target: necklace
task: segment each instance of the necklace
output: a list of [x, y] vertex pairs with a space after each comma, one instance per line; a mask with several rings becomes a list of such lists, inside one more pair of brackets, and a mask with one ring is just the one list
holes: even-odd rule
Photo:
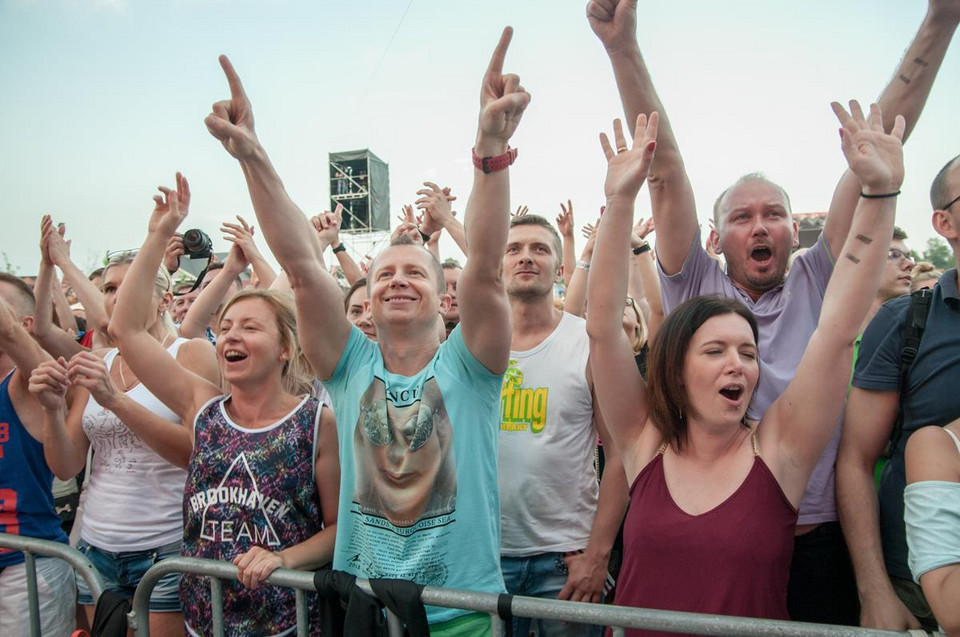
[[[131, 389], [138, 382], [138, 378], [134, 378], [132, 384], [128, 384], [124, 377], [123, 369], [124, 365], [123, 357], [118, 355], [119, 361], [118, 369], [121, 386], [122, 391], [125, 393]], [[166, 348], [167, 339], [172, 335], [167, 334], [161, 343], [161, 347]]]

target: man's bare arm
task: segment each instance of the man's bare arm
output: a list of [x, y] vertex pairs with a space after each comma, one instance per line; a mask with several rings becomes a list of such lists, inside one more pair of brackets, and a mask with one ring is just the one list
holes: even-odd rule
[[[467, 259], [458, 284], [458, 302], [461, 312], [461, 329], [466, 346], [477, 360], [493, 373], [503, 373], [508, 363], [511, 337], [510, 310], [501, 274], [501, 265], [509, 231], [510, 187], [509, 168], [486, 173], [478, 168], [474, 172], [474, 184], [467, 204], [465, 228], [467, 248]], [[478, 157], [499, 157], [507, 152], [509, 142], [531, 97], [520, 85], [518, 76], [502, 73], [504, 59], [512, 36], [512, 29], [508, 26], [503, 32], [484, 77], [481, 93], [481, 110], [475, 150]]]
[[[890, 131], [896, 115], [903, 115], [906, 121], [904, 142], [908, 139], [921, 114], [954, 33], [960, 20], [960, 3], [955, 0], [931, 0], [927, 13], [917, 33], [896, 69], [892, 78], [879, 97], [878, 103], [883, 113], [884, 129]], [[860, 182], [850, 170], [845, 170], [835, 190], [824, 227], [823, 235], [834, 257], [838, 256], [850, 227], [860, 190]]]
[[919, 628], [919, 624], [898, 598], [885, 569], [879, 531], [879, 506], [874, 480], [874, 465], [882, 453], [893, 427], [897, 412], [899, 396], [898, 392], [871, 391], [854, 387], [850, 392], [844, 415], [841, 440], [836, 465], [836, 483], [838, 512], [853, 564], [861, 603], [861, 626], [899, 630]]
[[650, 168], [648, 181], [654, 217], [659, 237], [657, 254], [665, 274], [675, 274], [681, 270], [698, 228], [695, 200], [674, 133], [641, 54], [636, 35], [637, 21], [637, 0], [591, 0], [587, 6], [587, 14], [591, 27], [603, 44], [611, 61], [630, 132], [634, 134], [634, 124], [641, 113], [659, 112], [659, 122], [656, 155]]
[[320, 244], [306, 217], [288, 195], [280, 178], [255, 134], [252, 109], [239, 77], [227, 57], [221, 55], [220, 60], [231, 90], [231, 99], [216, 103], [205, 121], [208, 131], [223, 144], [225, 149], [240, 162], [259, 223], [268, 245], [286, 274], [295, 294], [302, 346], [316, 373], [322, 378], [331, 377], [346, 346], [351, 326], [342, 312], [342, 294], [338, 285], [325, 267]]

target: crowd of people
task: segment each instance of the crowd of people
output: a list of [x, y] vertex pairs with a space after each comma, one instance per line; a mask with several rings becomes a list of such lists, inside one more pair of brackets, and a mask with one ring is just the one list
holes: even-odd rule
[[[335, 569], [363, 578], [397, 578], [437, 587], [691, 612], [960, 634], [960, 398], [952, 383], [960, 353], [958, 272], [915, 263], [894, 218], [904, 173], [902, 146], [917, 123], [960, 17], [954, 0], [931, 0], [927, 18], [875, 105], [833, 103], [845, 163], [817, 244], [801, 252], [788, 194], [760, 173], [746, 174], [718, 196], [705, 240], [677, 140], [638, 45], [636, 0], [591, 0], [586, 14], [612, 65], [626, 116], [599, 138], [606, 166], [604, 215], [585, 229], [586, 243], [577, 259], [572, 202], [563, 203], [555, 222], [510, 204], [510, 167], [519, 156], [510, 143], [531, 98], [517, 76], [503, 71], [512, 31], [505, 28], [482, 80], [472, 188], [460, 222], [450, 190], [426, 181], [381, 252], [357, 264], [341, 240], [342, 208], [309, 217], [290, 198], [255, 131], [252, 105], [231, 62], [220, 57], [231, 96], [214, 105], [205, 126], [242, 168], [263, 240], [282, 268], [275, 273], [254, 239], [254, 225], [239, 217], [221, 226], [230, 253], [195, 281], [177, 282], [191, 187], [179, 172], [172, 187], [160, 186], [140, 250], [110, 254], [103, 268], [86, 274], [72, 262], [64, 228], [46, 215], [40, 221], [40, 269], [34, 281], [0, 274], [0, 532], [71, 543], [93, 563], [109, 589], [129, 598], [152, 565], [178, 555], [233, 562], [239, 581], [224, 583], [223, 613], [228, 635], [284, 635], [296, 626], [293, 591], [261, 584], [277, 569]], [[203, 577], [170, 572], [151, 591], [148, 622], [153, 635], [211, 635], [213, 610]], [[37, 559], [43, 634], [61, 636], [92, 621], [95, 601], [83, 578], [55, 558]], [[23, 554], [0, 548], [0, 635], [27, 632], [27, 577]], [[931, 181], [932, 224], [960, 260], [960, 162], [957, 155]], [[457, 609], [426, 607], [431, 635], [490, 635], [489, 617]], [[514, 635], [599, 635], [602, 627], [513, 618]], [[54, 479], [82, 484], [81, 511], [70, 530], [54, 510]], [[635, 200], [646, 182], [653, 218], [634, 220]], [[467, 258], [441, 260], [439, 238], [445, 231]], [[307, 595], [309, 634], [320, 632], [321, 601]]]

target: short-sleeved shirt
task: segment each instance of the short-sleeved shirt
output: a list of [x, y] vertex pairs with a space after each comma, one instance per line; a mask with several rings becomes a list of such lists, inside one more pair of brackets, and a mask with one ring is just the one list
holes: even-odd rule
[[[904, 452], [908, 438], [915, 430], [928, 425], [944, 425], [960, 417], [960, 365], [960, 300], [958, 296], [956, 268], [943, 273], [934, 289], [926, 324], [917, 356], [909, 372], [902, 401], [903, 409], [902, 433], [894, 438], [889, 461], [883, 471], [879, 491], [881, 537], [885, 562], [890, 575], [905, 579], [912, 577], [908, 567], [904, 520], [903, 494], [906, 485]], [[884, 303], [864, 332], [853, 379], [854, 388], [879, 391], [898, 391], [900, 382], [900, 360], [902, 345], [902, 332], [911, 303], [911, 296], [903, 296]]]
[[[499, 560], [500, 528], [497, 463], [500, 395], [503, 375], [488, 371], [467, 348], [458, 326], [421, 371], [411, 377], [387, 372], [379, 346], [353, 326], [344, 353], [330, 381], [324, 383], [333, 400], [337, 419], [341, 479], [334, 567], [364, 578], [382, 577], [408, 579], [424, 585], [498, 593], [505, 591]], [[428, 607], [428, 621], [436, 623], [456, 618], [466, 611]]]
[[[681, 271], [668, 277], [660, 268], [660, 279], [664, 308], [667, 313], [689, 299], [707, 295], [718, 295], [739, 300], [754, 313], [759, 329], [759, 351], [761, 366], [759, 382], [747, 416], [758, 421], [789, 384], [817, 325], [826, 288], [833, 270], [833, 257], [822, 235], [811, 249], [797, 257], [782, 284], [766, 292], [755, 301], [733, 283], [717, 261], [709, 256], [701, 246], [700, 235], [697, 231]], [[835, 494], [834, 465], [839, 442], [839, 413], [836, 431], [812, 474], [800, 507], [799, 524], [819, 523], [837, 520]]]

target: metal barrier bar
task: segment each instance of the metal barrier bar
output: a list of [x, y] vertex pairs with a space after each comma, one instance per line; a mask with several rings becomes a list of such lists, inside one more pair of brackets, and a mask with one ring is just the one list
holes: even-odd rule
[[[742, 637], [911, 637], [911, 633], [819, 624], [636, 608], [515, 596], [512, 601], [511, 609], [514, 616], [608, 626], [613, 627], [613, 635], [623, 635], [623, 628], [655, 630], [677, 633], [712, 635], [735, 635]], [[128, 625], [137, 632], [137, 637], [149, 637], [149, 626], [141, 619], [147, 616], [150, 592], [161, 577], [172, 572], [185, 572], [220, 579], [237, 580], [237, 569], [232, 563], [181, 557], [166, 560], [149, 568], [136, 591]], [[490, 615], [494, 636], [503, 634], [504, 622], [498, 617], [498, 594], [431, 587], [425, 587], [420, 598], [427, 605], [466, 610]], [[314, 591], [312, 572], [278, 569], [265, 580], [264, 584], [292, 588], [300, 591]], [[398, 637], [403, 634], [399, 620], [388, 610], [387, 619], [390, 637]], [[373, 594], [368, 580], [357, 578], [357, 585], [368, 594]]]
[[62, 559], [85, 579], [95, 601], [99, 598], [105, 588], [101, 577], [92, 564], [82, 553], [62, 543], [12, 534], [0, 533], [0, 548], [13, 549], [24, 553], [26, 574], [31, 635], [37, 637], [41, 636], [35, 555]]
[[27, 586], [30, 630], [32, 635], [40, 636], [41, 628], [38, 589], [35, 558], [33, 554], [29, 552], [24, 553], [25, 563], [25, 570]]
[[[236, 566], [229, 562], [183, 557], [164, 559], [150, 568], [143, 577], [135, 592], [131, 611], [128, 616], [128, 626], [136, 632], [137, 637], [149, 637], [149, 624], [147, 620], [149, 611], [149, 598], [154, 587], [161, 578], [170, 573], [186, 573], [211, 577], [211, 589], [215, 588], [212, 582], [217, 582], [216, 586], [222, 590], [219, 580], [238, 580], [238, 571]], [[312, 572], [283, 569], [277, 569], [263, 583], [267, 585], [279, 586], [306, 591], [315, 591]], [[221, 606], [220, 628], [221, 632], [217, 633], [214, 625], [214, 634], [219, 637], [223, 635], [222, 628], [222, 596], [218, 595]]]

